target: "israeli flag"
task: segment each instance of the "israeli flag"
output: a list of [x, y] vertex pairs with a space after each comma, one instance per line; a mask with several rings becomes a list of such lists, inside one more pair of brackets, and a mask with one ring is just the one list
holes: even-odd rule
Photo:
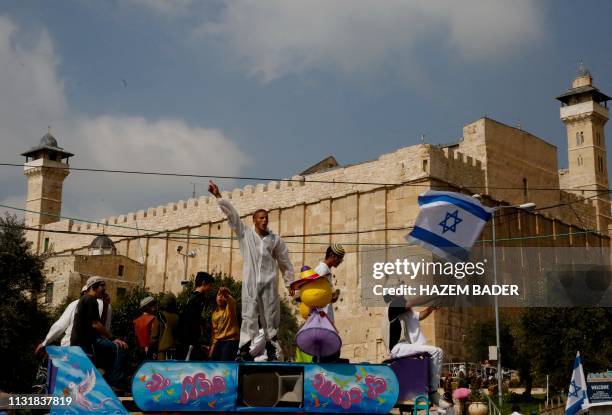
[[420, 212], [416, 220], [414, 228], [405, 238], [409, 243], [422, 246], [430, 250], [435, 254], [442, 257], [452, 256], [463, 261], [469, 257], [469, 251], [479, 236], [485, 224], [491, 217], [494, 210], [483, 205], [475, 198], [454, 192], [434, 191], [428, 191], [418, 196]]
[[585, 380], [581, 358], [578, 351], [574, 364], [572, 376], [569, 388], [565, 412], [565, 415], [573, 415], [580, 411], [583, 405], [589, 403], [587, 393], [587, 385]]

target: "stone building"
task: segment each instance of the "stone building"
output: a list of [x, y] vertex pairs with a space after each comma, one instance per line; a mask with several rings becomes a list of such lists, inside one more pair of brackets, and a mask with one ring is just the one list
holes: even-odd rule
[[[608, 119], [607, 96], [592, 87], [592, 79], [581, 70], [569, 92], [559, 97], [562, 103], [561, 117], [568, 127], [569, 170], [558, 171], [557, 148], [528, 132], [485, 117], [464, 126], [461, 138], [448, 145], [419, 144], [399, 149], [371, 161], [345, 166], [328, 157], [289, 181], [273, 181], [224, 192], [247, 222], [256, 208], [269, 209], [269, 226], [287, 241], [296, 273], [302, 265], [316, 265], [330, 242], [343, 243], [347, 252], [344, 262], [335, 273], [335, 285], [343, 291], [335, 307], [336, 324], [344, 342], [342, 355], [353, 360], [378, 361], [384, 353], [380, 332], [381, 309], [362, 305], [360, 265], [363, 251], [404, 243], [404, 236], [418, 214], [417, 195], [429, 189], [450, 190], [484, 195], [491, 205], [533, 202], [542, 210], [535, 212], [512, 211], [497, 227], [497, 238], [533, 236], [537, 238], [512, 243], [528, 246], [609, 246], [608, 229], [611, 207], [606, 193], [586, 200], [587, 189], [607, 189], [606, 151], [603, 124]], [[100, 220], [96, 225], [57, 218], [61, 204], [61, 180], [38, 165], [52, 162], [43, 152], [41, 158], [25, 164], [25, 172], [28, 179], [28, 204], [35, 213], [28, 213], [28, 223], [41, 229], [27, 233], [36, 251], [43, 252], [51, 243], [55, 254], [74, 258], [87, 254], [93, 238], [104, 232], [123, 236], [112, 238], [118, 254], [142, 265], [143, 284], [153, 291], [179, 291], [185, 274], [192, 275], [198, 270], [222, 271], [241, 279], [242, 258], [227, 222], [212, 197], [184, 200]], [[431, 341], [444, 349], [448, 360], [464, 359], [466, 328], [482, 311], [466, 309], [443, 309], [423, 321], [426, 334]], [[51, 200], [49, 211], [41, 215], [35, 208], [44, 198]], [[179, 245], [196, 255], [186, 258], [176, 252]], [[481, 236], [485, 241], [492, 237], [488, 226]], [[575, 146], [575, 132], [585, 139]], [[67, 173], [68, 163], [61, 162], [62, 171]], [[47, 261], [62, 262], [61, 256]], [[585, 234], [581, 229], [593, 230]]]
[[610, 219], [610, 210], [608, 194], [608, 179], [605, 134], [604, 127], [609, 118], [607, 104], [610, 97], [603, 93], [593, 86], [593, 79], [588, 69], [581, 63], [577, 76], [573, 81], [570, 89], [557, 98], [562, 104], [560, 114], [567, 130], [569, 169], [560, 171], [560, 183], [562, 187], [576, 189], [571, 192], [594, 199], [597, 212], [598, 230], [606, 229]]
[[106, 280], [106, 291], [112, 298], [119, 298], [135, 287], [142, 286], [143, 276], [143, 268], [142, 264], [123, 255], [118, 255], [111, 239], [103, 234], [94, 238], [87, 251], [77, 255], [73, 254], [52, 254], [45, 260], [44, 273], [47, 281], [46, 286], [45, 302], [52, 306], [57, 306], [68, 299], [72, 300], [79, 297], [81, 289], [90, 276], [103, 276]]

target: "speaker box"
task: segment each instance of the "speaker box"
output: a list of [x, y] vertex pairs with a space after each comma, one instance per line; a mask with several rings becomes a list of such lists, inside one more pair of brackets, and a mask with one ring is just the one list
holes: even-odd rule
[[269, 373], [258, 373], [246, 374], [242, 376], [242, 393], [243, 401], [246, 406], [257, 407], [270, 407], [275, 406], [278, 401], [279, 383], [279, 378], [275, 372]]

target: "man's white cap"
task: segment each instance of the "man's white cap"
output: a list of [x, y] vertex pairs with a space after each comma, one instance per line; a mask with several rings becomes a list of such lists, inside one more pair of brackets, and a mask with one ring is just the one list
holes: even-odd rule
[[140, 301], [140, 309], [142, 309], [155, 302], [155, 300], [152, 296], [148, 296], [146, 297]]
[[87, 291], [94, 285], [100, 282], [104, 282], [104, 280], [102, 277], [98, 276], [91, 276], [87, 281], [85, 287]]

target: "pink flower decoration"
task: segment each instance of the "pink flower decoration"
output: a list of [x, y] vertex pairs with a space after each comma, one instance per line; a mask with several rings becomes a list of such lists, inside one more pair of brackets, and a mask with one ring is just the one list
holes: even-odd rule
[[470, 394], [470, 390], [466, 388], [457, 388], [453, 393], [453, 398], [458, 399], [466, 399], [468, 398]]

